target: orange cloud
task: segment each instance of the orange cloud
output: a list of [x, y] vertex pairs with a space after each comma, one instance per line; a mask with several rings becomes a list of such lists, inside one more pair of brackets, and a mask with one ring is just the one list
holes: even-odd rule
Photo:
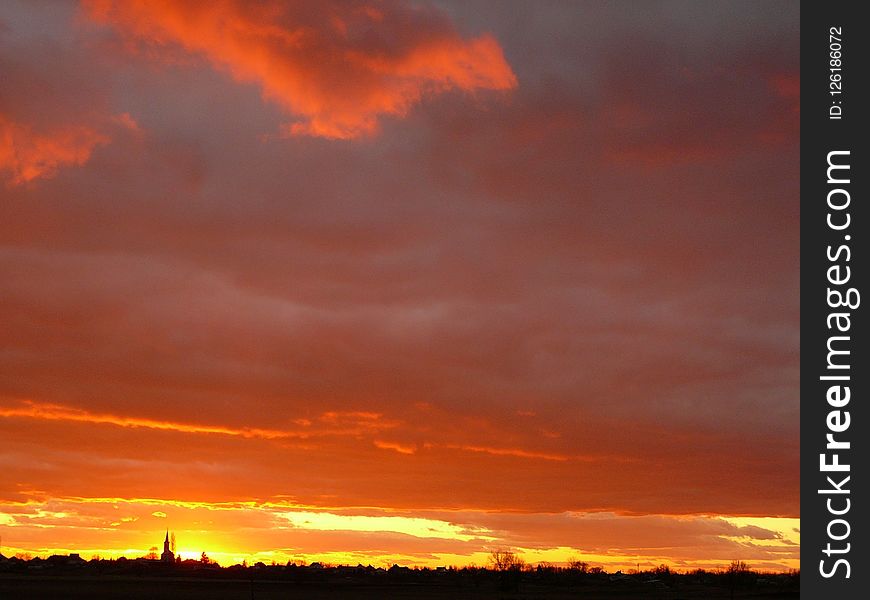
[[381, 116], [402, 116], [424, 97], [453, 89], [471, 92], [478, 90], [508, 90], [518, 85], [497, 41], [487, 34], [470, 40], [463, 39], [444, 16], [435, 11], [391, 2], [371, 6], [364, 2], [303, 4], [272, 1], [260, 3], [233, 1], [206, 4], [171, 0], [86, 0], [87, 13], [97, 22], [110, 24], [135, 40], [158, 46], [177, 45], [186, 51], [205, 57], [213, 66], [228, 71], [237, 81], [259, 85], [264, 97], [300, 119], [282, 126], [282, 132], [289, 136], [306, 135], [337, 139], [350, 139], [377, 133]]
[[386, 450], [392, 450], [402, 454], [413, 455], [416, 451], [416, 446], [405, 445], [395, 442], [380, 440], [374, 440], [375, 447]]
[[312, 430], [306, 426], [298, 430], [282, 430], [244, 427], [238, 428], [219, 425], [194, 424], [90, 412], [85, 410], [51, 404], [23, 401], [18, 406], [0, 407], [0, 418], [11, 418], [18, 417], [56, 421], [68, 421], [95, 424], [106, 424], [124, 427], [174, 431], [181, 433], [204, 434], [215, 434], [245, 438], [273, 439], [307, 438], [319, 435], [357, 435], [363, 431], [374, 431], [394, 427], [395, 423], [381, 420], [378, 413], [344, 413], [328, 412], [321, 417], [321, 421], [328, 423], [329, 427]]
[[498, 448], [479, 446], [461, 445], [447, 445], [448, 448], [493, 455], [498, 456], [507, 456], [554, 461], [566, 461], [572, 457], [558, 454], [529, 451], [517, 448]]
[[0, 115], [0, 171], [8, 172], [10, 185], [19, 185], [40, 178], [49, 178], [54, 176], [59, 168], [66, 166], [80, 166], [87, 162], [96, 146], [108, 143], [109, 138], [89, 127], [78, 125], [65, 126], [46, 133], [38, 133], [29, 125], [17, 122]]

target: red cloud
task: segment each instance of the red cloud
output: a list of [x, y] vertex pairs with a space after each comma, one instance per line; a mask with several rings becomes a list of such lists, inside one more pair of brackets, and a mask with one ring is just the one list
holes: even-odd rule
[[301, 119], [283, 126], [285, 134], [347, 139], [376, 133], [381, 115], [402, 116], [425, 96], [457, 88], [468, 92], [480, 89], [503, 90], [516, 87], [516, 79], [497, 42], [489, 34], [465, 41], [443, 15], [434, 11], [390, 2], [372, 5], [362, 2], [287, 3], [276, 1], [253, 3], [234, 0], [217, 3], [195, 3], [176, 0], [130, 0], [87, 0], [85, 4], [93, 20], [113, 25], [125, 35], [156, 45], [178, 44], [187, 51], [205, 56], [213, 65], [228, 70], [237, 81], [257, 83], [265, 97]]
[[81, 125], [64, 126], [46, 133], [36, 133], [30, 125], [15, 122], [0, 114], [0, 171], [9, 171], [9, 180], [12, 185], [17, 185], [39, 178], [49, 178], [55, 175], [59, 167], [67, 165], [82, 165], [87, 161], [96, 146], [107, 143], [109, 138], [89, 127]]

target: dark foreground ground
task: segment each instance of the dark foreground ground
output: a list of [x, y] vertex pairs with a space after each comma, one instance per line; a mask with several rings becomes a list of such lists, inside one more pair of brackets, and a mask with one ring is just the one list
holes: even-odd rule
[[774, 599], [799, 597], [798, 589], [734, 589], [714, 585], [682, 582], [670, 585], [633, 581], [598, 581], [566, 586], [557, 586], [538, 583], [522, 583], [514, 590], [505, 590], [491, 582], [483, 582], [478, 585], [458, 585], [445, 583], [328, 581], [299, 582], [287, 581], [254, 581], [233, 579], [171, 578], [84, 576], [63, 577], [4, 574], [0, 577], [0, 600], [55, 599], [61, 600], [98, 599], [152, 600], [171, 599], [200, 600], [357, 599], [502, 599], [506, 600], [537, 599], [623, 599], [646, 598], [667, 600], [722, 599]]

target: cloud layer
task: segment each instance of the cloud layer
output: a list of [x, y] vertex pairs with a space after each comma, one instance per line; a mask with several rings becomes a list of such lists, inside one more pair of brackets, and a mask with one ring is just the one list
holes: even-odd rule
[[67, 126], [62, 129], [44, 134], [35, 133], [30, 126], [8, 120], [0, 114], [0, 171], [7, 171], [10, 183], [14, 185], [24, 183], [37, 178], [50, 177], [57, 173], [58, 168], [71, 165], [82, 165], [88, 160], [95, 146], [108, 142], [108, 138], [85, 126]]
[[[254, 521], [244, 552], [471, 562], [495, 542], [521, 547], [537, 559], [557, 562], [575, 554], [642, 556], [683, 566], [730, 560], [749, 544], [758, 563], [785, 570], [798, 560], [781, 527], [740, 519], [798, 518], [799, 130], [798, 13], [792, 3], [716, 5], [670, 2], [629, 9], [619, 4], [420, 4], [93, 2], [2, 4], [0, 11], [0, 151], [0, 432], [4, 445], [0, 496], [4, 543], [24, 551], [52, 548], [140, 548], [173, 518], [192, 537], [200, 515], [173, 513], [174, 502], [244, 506], [216, 527], [223, 552]], [[402, 527], [387, 534], [299, 527], [294, 536], [270, 532], [276, 512], [289, 511], [430, 519], [482, 532], [480, 541], [415, 539]], [[21, 508], [47, 511], [57, 530], [28, 526]], [[127, 517], [138, 517], [137, 531], [99, 541]], [[657, 549], [645, 530], [672, 541]], [[82, 510], [95, 525], [79, 528]]]
[[286, 134], [346, 139], [377, 133], [379, 118], [385, 115], [402, 116], [425, 96], [452, 89], [469, 92], [481, 89], [502, 90], [516, 87], [516, 77], [504, 59], [500, 46], [489, 34], [467, 40], [460, 37], [448, 19], [435, 10], [398, 3], [341, 2], [291, 3], [274, 1], [258, 3], [236, 1], [207, 5], [174, 0], [122, 2], [111, 0], [89, 0], [85, 3], [93, 19], [113, 25], [132, 40], [157, 45], [178, 45], [184, 50], [203, 56], [215, 67], [226, 70], [237, 81], [258, 84], [264, 96], [300, 119], [284, 126]]
[[171, 524], [176, 533], [182, 557], [197, 559], [202, 551], [225, 564], [247, 560], [358, 563], [384, 565], [399, 563], [435, 566], [471, 562], [484, 565], [491, 548], [514, 548], [532, 562], [570, 557], [614, 570], [618, 568], [654, 567], [666, 561], [677, 566], [719, 566], [737, 555], [763, 569], [798, 565], [797, 519], [758, 519], [749, 523], [717, 517], [701, 516], [680, 519], [662, 515], [623, 518], [610, 513], [522, 515], [465, 511], [413, 512], [361, 509], [315, 510], [283, 501], [267, 502], [194, 503], [144, 498], [62, 498], [45, 501], [34, 499], [22, 504], [0, 504], [1, 513], [23, 547], [49, 551], [66, 550], [53, 545], [59, 537], [74, 535], [87, 555], [117, 553], [111, 548], [124, 548], [127, 556], [142, 555], [162, 538], [153, 532]]

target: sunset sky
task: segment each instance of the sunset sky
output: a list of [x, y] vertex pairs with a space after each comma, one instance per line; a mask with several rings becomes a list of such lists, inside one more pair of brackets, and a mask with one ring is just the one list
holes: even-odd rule
[[35, 1], [0, 2], [0, 533], [3, 553], [141, 556], [173, 530], [185, 558], [205, 552], [225, 565], [244, 559], [386, 565], [483, 565], [492, 549], [513, 549], [531, 563], [579, 559], [608, 568], [719, 567], [737, 558], [760, 570], [799, 567], [799, 7], [797, 2], [444, 2], [95, 0]]

